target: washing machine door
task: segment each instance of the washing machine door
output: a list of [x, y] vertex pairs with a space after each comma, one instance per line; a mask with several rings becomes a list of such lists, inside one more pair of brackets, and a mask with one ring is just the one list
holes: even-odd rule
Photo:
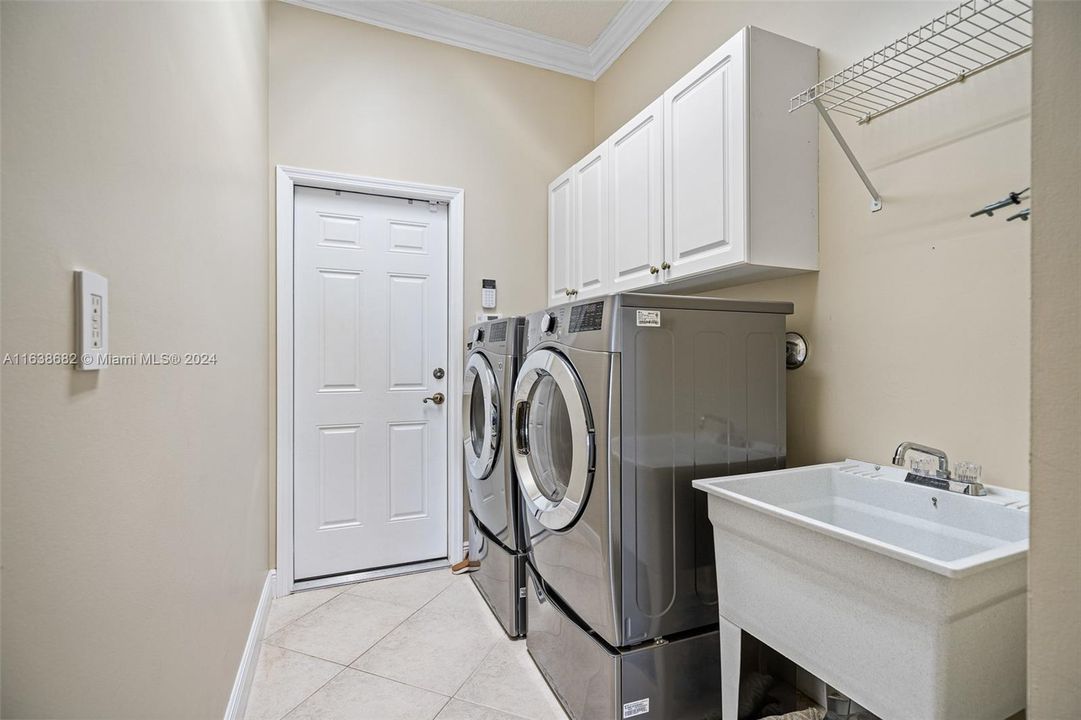
[[544, 527], [556, 531], [569, 528], [580, 515], [592, 484], [595, 461], [594, 427], [588, 402], [579, 377], [566, 357], [553, 349], [541, 349], [531, 353], [523, 363], [515, 386], [513, 428], [514, 463], [527, 509]]
[[497, 382], [490, 363], [483, 354], [474, 351], [468, 358], [465, 371], [463, 407], [465, 414], [464, 424], [466, 428], [464, 447], [465, 462], [471, 480], [484, 480], [492, 473], [501, 440], [501, 410]]

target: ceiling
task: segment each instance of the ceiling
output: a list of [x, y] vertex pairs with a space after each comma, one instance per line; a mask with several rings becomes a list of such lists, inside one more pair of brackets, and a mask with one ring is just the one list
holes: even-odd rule
[[427, 0], [427, 2], [460, 12], [495, 21], [560, 40], [587, 47], [595, 41], [623, 7], [628, 0]]
[[282, 0], [290, 3], [427, 39], [595, 81], [664, 9], [671, 0]]

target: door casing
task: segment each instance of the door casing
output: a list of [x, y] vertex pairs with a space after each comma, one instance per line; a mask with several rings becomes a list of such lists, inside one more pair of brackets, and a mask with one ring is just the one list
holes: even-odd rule
[[[294, 421], [293, 388], [293, 300], [294, 189], [295, 185], [421, 200], [446, 202], [448, 206], [448, 263], [447, 456], [447, 563], [454, 564], [463, 559], [463, 469], [460, 456], [462, 444], [462, 411], [461, 407], [464, 343], [463, 302], [464, 279], [464, 189], [342, 174], [278, 165], [276, 169], [276, 544], [276, 597], [284, 597], [297, 589], [350, 582], [364, 578], [397, 574], [401, 569], [379, 570], [299, 583], [294, 580], [293, 553], [293, 494], [294, 488], [293, 427]], [[422, 568], [409, 566], [403, 570], [409, 572]]]

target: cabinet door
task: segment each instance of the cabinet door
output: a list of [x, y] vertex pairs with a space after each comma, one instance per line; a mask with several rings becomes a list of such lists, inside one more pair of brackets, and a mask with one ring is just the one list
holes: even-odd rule
[[728, 41], [664, 93], [665, 176], [666, 186], [665, 213], [665, 259], [670, 265], [666, 279], [674, 279], [742, 262], [746, 256], [746, 42], [747, 34], [745, 29]]
[[574, 245], [573, 184], [573, 167], [550, 184], [548, 199], [548, 305], [555, 305], [569, 300], [569, 292], [573, 286], [573, 261], [572, 250]]
[[574, 268], [572, 294], [574, 299], [600, 295], [607, 291], [608, 257], [608, 170], [606, 145], [602, 145], [577, 163], [574, 170], [573, 190], [574, 196]]
[[628, 291], [659, 283], [662, 278], [660, 267], [663, 261], [663, 211], [662, 116], [663, 98], [659, 98], [615, 133], [608, 141], [610, 198], [609, 284], [612, 292]]

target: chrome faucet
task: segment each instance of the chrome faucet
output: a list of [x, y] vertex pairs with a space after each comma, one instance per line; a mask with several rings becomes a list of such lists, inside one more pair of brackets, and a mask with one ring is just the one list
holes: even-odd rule
[[944, 451], [914, 442], [906, 441], [897, 446], [893, 459], [893, 464], [904, 468], [907, 454], [912, 451], [936, 457], [938, 462], [938, 469], [934, 476], [928, 476], [921, 472], [915, 471], [909, 471], [904, 481], [946, 491], [977, 496], [987, 495], [987, 489], [978, 479], [978, 473], [971, 478], [965, 477], [966, 473], [962, 473], [956, 478], [951, 476], [948, 458]]
[[909, 441], [905, 441], [898, 445], [893, 458], [893, 464], [904, 468], [906, 455], [911, 451], [915, 451], [938, 458], [938, 473], [943, 478], [949, 478], [950, 475], [948, 458], [945, 452], [939, 449]]

